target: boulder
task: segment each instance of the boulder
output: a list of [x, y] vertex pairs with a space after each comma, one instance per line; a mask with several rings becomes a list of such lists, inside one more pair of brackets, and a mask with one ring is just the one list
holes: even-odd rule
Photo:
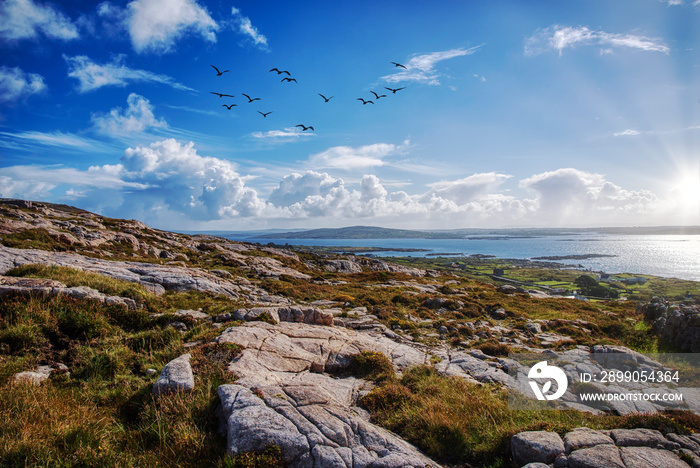
[[193, 389], [195, 385], [193, 372], [190, 364], [191, 354], [184, 354], [168, 363], [162, 370], [159, 377], [152, 390], [153, 395], [157, 396], [176, 392], [189, 391]]
[[521, 465], [532, 462], [539, 462], [547, 464], [552, 463], [559, 454], [564, 453], [565, 448], [564, 443], [559, 435], [553, 432], [541, 431], [530, 431], [517, 434], [511, 438], [511, 448], [513, 459], [517, 464]]
[[565, 450], [567, 454], [575, 450], [605, 444], [614, 445], [614, 442], [611, 437], [599, 431], [583, 427], [581, 428], [577, 428], [565, 435], [564, 440]]
[[602, 444], [592, 447], [574, 451], [567, 458], [569, 468], [626, 468], [621, 458], [619, 450], [615, 445]]

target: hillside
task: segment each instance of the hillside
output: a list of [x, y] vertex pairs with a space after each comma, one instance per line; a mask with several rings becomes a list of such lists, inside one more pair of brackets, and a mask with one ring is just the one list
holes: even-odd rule
[[302, 231], [296, 231], [263, 235], [256, 238], [265, 239], [398, 239], [403, 238], [420, 239], [458, 239], [464, 237], [458, 233], [430, 232], [386, 228], [367, 226], [351, 226], [353, 227], [335, 228], [327, 228]]
[[[498, 286], [471, 279], [448, 265], [433, 269], [349, 255], [319, 255], [202, 235], [187, 235], [152, 229], [140, 221], [112, 219], [67, 206], [17, 200], [0, 201], [0, 466], [69, 466], [422, 467], [519, 466], [548, 457], [594, 459], [602, 466], [614, 466], [608, 457], [657, 456], [669, 467], [700, 456], [692, 431], [700, 431], [700, 398], [687, 398], [682, 406], [612, 401], [589, 408], [568, 397], [558, 402], [568, 411], [513, 411], [508, 397], [521, 388], [517, 375], [527, 375], [527, 368], [515, 358], [521, 353], [542, 353], [564, 359], [615, 353], [650, 364], [639, 352], [666, 350], [700, 351], [700, 334], [693, 318], [700, 312], [695, 305], [656, 302], [642, 306], [628, 301], [582, 302], [511, 286]], [[566, 453], [560, 436], [582, 425], [597, 442], [611, 440], [603, 455], [587, 445], [570, 445]], [[555, 448], [547, 453], [532, 439], [553, 441]], [[622, 442], [633, 436], [643, 447], [629, 447]], [[583, 433], [575, 431], [564, 440], [575, 441]], [[621, 383], [614, 392], [631, 391]]]

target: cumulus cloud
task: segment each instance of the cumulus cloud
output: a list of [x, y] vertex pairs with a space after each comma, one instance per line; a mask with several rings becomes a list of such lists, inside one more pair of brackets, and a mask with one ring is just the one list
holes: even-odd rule
[[330, 148], [320, 153], [314, 154], [309, 158], [309, 162], [313, 167], [320, 168], [332, 168], [346, 170], [359, 170], [385, 165], [384, 159], [388, 156], [403, 153], [410, 143], [406, 140], [402, 145], [398, 145], [382, 143], [367, 145], [358, 147], [340, 146]]
[[640, 217], [650, 222], [655, 219], [669, 219], [670, 204], [646, 190], [628, 190], [597, 174], [570, 168], [540, 173], [521, 180], [518, 185], [526, 192], [516, 197], [501, 187], [513, 176], [494, 172], [474, 174], [463, 178], [436, 182], [413, 194], [400, 190], [390, 191], [375, 174], [364, 174], [359, 181], [349, 182], [325, 172], [309, 170], [285, 175], [264, 200], [250, 184], [251, 176], [239, 174], [237, 166], [228, 160], [200, 155], [192, 144], [168, 139], [126, 149], [118, 164], [89, 167], [87, 171], [57, 166], [16, 166], [0, 168], [0, 196], [50, 199], [58, 193], [63, 199], [81, 197], [83, 208], [96, 210], [109, 205], [109, 215], [124, 217], [141, 216], [150, 220], [175, 219], [188, 223], [234, 220], [314, 220], [328, 224], [370, 219], [372, 223], [426, 228], [430, 226], [449, 227], [518, 225], [561, 226], [619, 224], [639, 223]]
[[124, 169], [123, 180], [148, 186], [143, 195], [167, 206], [172, 210], [185, 213], [193, 219], [204, 220], [238, 217], [259, 216], [263, 214], [265, 203], [259, 199], [256, 190], [245, 186], [244, 178], [239, 175], [234, 164], [226, 160], [198, 155], [192, 142], [183, 144], [173, 139], [167, 139], [144, 146], [126, 149], [121, 160]]
[[147, 52], [164, 53], [171, 52], [176, 42], [186, 34], [197, 34], [211, 42], [216, 42], [216, 32], [219, 27], [209, 14], [206, 9], [199, 5], [196, 0], [134, 0], [127, 5], [126, 9], [122, 10], [107, 3], [99, 5], [98, 13], [104, 17], [110, 17], [123, 23], [129, 33], [134, 50], [140, 53]]
[[132, 69], [123, 64], [123, 56], [117, 56], [109, 63], [101, 65], [94, 62], [86, 56], [77, 56], [71, 57], [64, 55], [63, 57], [69, 68], [68, 76], [77, 79], [79, 83], [78, 91], [82, 93], [93, 91], [105, 86], [111, 86], [124, 87], [133, 82], [151, 82], [163, 84], [182, 90], [195, 91], [179, 83], [168, 76], [156, 74], [144, 70]]
[[267, 50], [267, 38], [259, 32], [257, 28], [252, 25], [251, 20], [247, 17], [243, 16], [237, 8], [233, 7], [231, 11], [234, 25], [238, 30], [238, 32], [244, 35], [249, 39], [250, 39], [255, 46], [263, 50]]
[[423, 196], [424, 199], [430, 197], [435, 199], [442, 198], [458, 204], [463, 204], [495, 192], [502, 183], [511, 176], [494, 172], [475, 174], [458, 180], [437, 182], [429, 185], [432, 189], [427, 194]]
[[581, 221], [588, 219], [599, 219], [606, 216], [611, 216], [611, 221], [624, 219], [625, 215], [636, 215], [653, 212], [659, 201], [657, 196], [649, 191], [632, 191], [624, 189], [605, 179], [603, 175], [586, 172], [571, 168], [566, 168], [534, 175], [519, 182], [521, 187], [535, 191], [539, 214], [567, 221], [577, 218]]
[[436, 65], [442, 61], [456, 57], [474, 54], [482, 45], [466, 49], [455, 49], [413, 56], [405, 65], [406, 69], [398, 68], [396, 73], [382, 77], [383, 80], [389, 83], [410, 82], [416, 82], [431, 85], [439, 85], [441, 74], [435, 70]]
[[154, 116], [153, 107], [148, 99], [132, 92], [127, 99], [127, 109], [114, 108], [107, 114], [92, 114], [93, 127], [100, 133], [115, 136], [125, 135], [142, 132], [150, 128], [167, 128], [167, 123], [162, 119], [158, 119]]
[[37, 39], [42, 35], [50, 39], [69, 40], [79, 38], [78, 29], [67, 16], [50, 6], [39, 5], [30, 0], [4, 0], [0, 5], [0, 37], [12, 41], [27, 39]]
[[525, 55], [537, 55], [552, 50], [557, 50], [560, 56], [564, 49], [578, 46], [591, 45], [601, 46], [604, 50], [608, 51], [612, 48], [629, 48], [643, 51], [660, 52], [668, 54], [670, 50], [660, 39], [650, 38], [644, 36], [609, 33], [604, 31], [592, 30], [585, 26], [571, 27], [557, 25], [543, 29], [539, 29], [525, 41]]
[[17, 67], [11, 68], [3, 66], [0, 69], [0, 103], [11, 103], [31, 95], [43, 92], [46, 88], [43, 77], [40, 75], [32, 73], [27, 73]]

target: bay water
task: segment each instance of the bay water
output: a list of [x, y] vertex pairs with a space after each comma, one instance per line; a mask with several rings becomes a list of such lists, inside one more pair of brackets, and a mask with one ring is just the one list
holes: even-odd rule
[[[449, 254], [457, 256], [467, 256], [476, 254], [491, 255], [498, 258], [531, 259], [538, 257], [585, 255], [604, 255], [608, 256], [583, 259], [561, 259], [556, 262], [565, 265], [579, 265], [583, 268], [613, 274], [625, 273], [644, 274], [700, 281], [700, 235], [638, 235], [595, 233], [584, 233], [526, 237], [495, 235], [476, 236], [459, 239], [273, 239], [251, 237], [249, 232], [225, 233], [228, 239], [265, 244], [272, 242], [279, 245], [374, 247], [386, 250], [370, 252], [379, 256], [422, 256], [438, 254]], [[415, 252], [396, 251], [391, 249], [422, 249]]]

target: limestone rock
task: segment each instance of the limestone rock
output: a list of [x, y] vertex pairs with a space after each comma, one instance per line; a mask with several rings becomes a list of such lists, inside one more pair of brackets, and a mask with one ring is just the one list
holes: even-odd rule
[[193, 389], [195, 385], [193, 372], [190, 364], [191, 354], [184, 354], [168, 363], [162, 370], [158, 379], [153, 388], [152, 393], [156, 396], [176, 392], [185, 391], [189, 391]]

